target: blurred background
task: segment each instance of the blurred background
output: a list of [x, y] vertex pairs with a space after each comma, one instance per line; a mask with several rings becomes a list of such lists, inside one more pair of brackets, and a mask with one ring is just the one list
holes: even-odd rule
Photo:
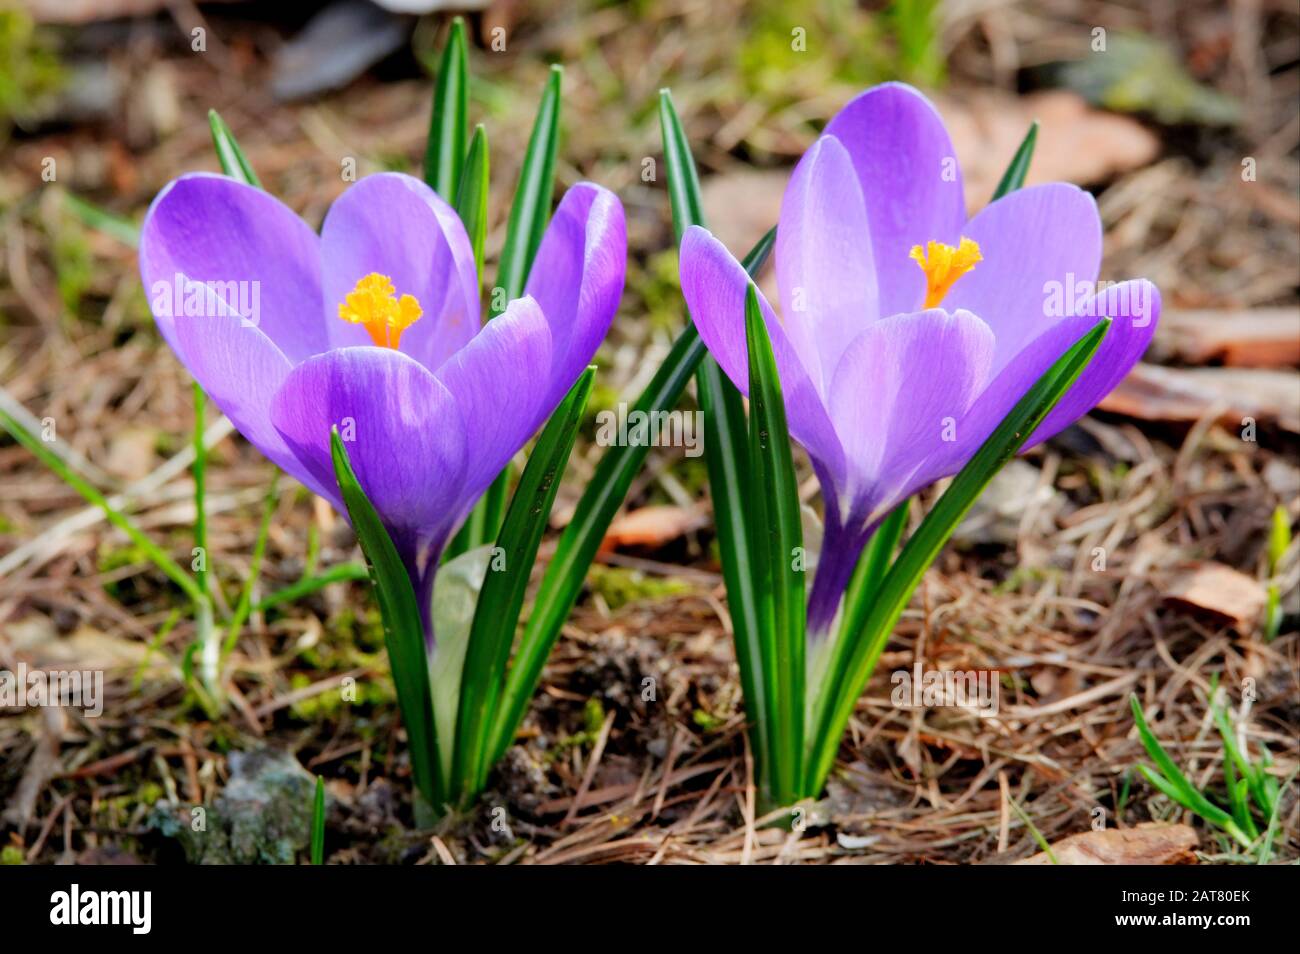
[[[346, 184], [339, 169], [421, 171], [435, 65], [453, 12], [470, 24], [470, 120], [486, 124], [492, 147], [491, 263], [549, 63], [565, 65], [559, 188], [589, 178], [617, 191], [629, 213], [629, 285], [601, 364], [591, 415], [636, 397], [684, 324], [656, 116], [657, 90], [670, 87], [701, 168], [709, 224], [738, 256], [775, 222], [789, 169], [825, 123], [855, 92], [889, 78], [915, 83], [933, 96], [955, 140], [972, 212], [984, 205], [1032, 120], [1042, 123], [1028, 181], [1070, 180], [1095, 192], [1107, 233], [1102, 279], [1151, 278], [1167, 308], [1150, 354], [1098, 413], [1003, 473], [920, 592], [873, 684], [913, 656], [1009, 672], [1016, 702], [1052, 706], [1129, 672], [1159, 690], [1167, 732], [1196, 731], [1210, 672], [1261, 686], [1253, 731], [1293, 768], [1297, 757], [1296, 547], [1278, 562], [1266, 555], [1269, 524], [1279, 505], [1294, 524], [1300, 504], [1300, 13], [1294, 0], [788, 2], [784, 0], [199, 2], [195, 0], [0, 0], [0, 402], [38, 422], [50, 417], [82, 470], [176, 553], [188, 552], [192, 485], [173, 461], [193, 421], [188, 378], [156, 334], [135, 265], [134, 232], [154, 194], [181, 172], [216, 169], [206, 111], [221, 112], [265, 186], [315, 226]], [[150, 814], [158, 800], [211, 802], [241, 770], [229, 756], [272, 742], [330, 781], [353, 861], [406, 859], [428, 848], [383, 840], [407, 811], [392, 693], [374, 614], [361, 584], [339, 583], [301, 602], [254, 614], [231, 676], [236, 710], [215, 721], [198, 712], [176, 673], [192, 630], [164, 627], [175, 597], [149, 563], [22, 448], [0, 436], [0, 666], [74, 664], [111, 672], [109, 715], [92, 726], [29, 712], [0, 717], [0, 805], [7, 860], [202, 857]], [[728, 793], [743, 782], [742, 720], [710, 530], [703, 459], [656, 449], [608, 540], [499, 791], [527, 814], [520, 855], [536, 860], [648, 859], [642, 850], [591, 819], [619, 807], [631, 828], [673, 833], [673, 853], [734, 861], [740, 825]], [[1136, 824], [1150, 813], [1118, 795], [1138, 747], [1103, 727], [1125, 721], [1127, 683], [1060, 721], [1027, 720], [989, 756], [981, 726], [934, 729], [866, 704], [851, 769], [829, 799], [836, 830], [803, 839], [796, 857], [968, 861], [1037, 850], [1024, 832], [996, 831], [1000, 788], [1040, 798], [1047, 837], [1083, 829], [1096, 798]], [[209, 488], [214, 561], [233, 589], [246, 577], [271, 466], [235, 436], [215, 443]], [[345, 524], [287, 481], [277, 502], [261, 584], [266, 592], [356, 555]], [[553, 520], [562, 525], [602, 449], [583, 440]], [[1280, 636], [1265, 641], [1257, 623], [1269, 584], [1284, 591]], [[629, 794], [652, 768], [664, 781], [654, 813]], [[341, 706], [332, 693], [343, 677], [362, 679], [362, 705]], [[646, 673], [662, 680], [661, 705], [646, 707], [635, 690]], [[480, 857], [471, 831], [446, 836], [457, 857]], [[1285, 822], [1294, 854], [1293, 799]]]

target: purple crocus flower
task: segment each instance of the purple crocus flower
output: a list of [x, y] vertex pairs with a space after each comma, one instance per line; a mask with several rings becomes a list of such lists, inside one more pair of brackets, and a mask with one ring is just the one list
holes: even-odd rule
[[330, 209], [319, 235], [270, 194], [219, 175], [195, 174], [175, 179], [155, 198], [141, 230], [141, 273], [160, 332], [188, 370], [243, 435], [267, 457], [345, 514], [329, 452], [331, 427], [338, 427], [360, 483], [383, 520], [409, 571], [432, 640], [427, 614], [435, 569], [444, 546], [488, 484], [548, 416], [589, 361], [606, 333], [621, 297], [626, 263], [626, 235], [623, 208], [612, 192], [585, 182], [564, 195], [538, 249], [525, 295], [481, 328], [479, 290], [472, 247], [456, 212], [418, 178], [388, 173], [367, 176], [347, 189]]
[[[809, 632], [814, 639], [828, 634], [851, 573], [870, 534], [889, 511], [919, 489], [960, 469], [1043, 372], [1103, 316], [1114, 323], [1089, 367], [1026, 444], [1027, 448], [1052, 436], [1086, 413], [1125, 376], [1152, 338], [1160, 307], [1158, 291], [1147, 281], [1127, 282], [1100, 290], [1095, 285], [1102, 254], [1102, 227], [1094, 199], [1071, 184], [1054, 183], [1015, 190], [966, 220], [961, 174], [948, 133], [932, 103], [911, 87], [890, 83], [867, 90], [842, 109], [798, 164], [784, 193], [775, 252], [782, 320], [761, 300], [785, 397], [790, 432], [809, 452], [826, 502], [824, 545], [809, 602]], [[747, 392], [744, 298], [749, 280], [740, 265], [712, 235], [698, 226], [687, 231], [680, 246], [683, 293], [702, 338], [733, 382]]]

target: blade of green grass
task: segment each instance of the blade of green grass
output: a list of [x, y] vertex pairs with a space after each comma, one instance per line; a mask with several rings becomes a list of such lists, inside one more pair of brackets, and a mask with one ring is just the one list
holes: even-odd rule
[[194, 426], [192, 440], [194, 457], [191, 468], [194, 485], [194, 501], [195, 507], [194, 538], [199, 557], [198, 566], [195, 572], [199, 588], [207, 597], [210, 593], [208, 579], [207, 561], [208, 557], [206, 507], [205, 509], [206, 489], [205, 483], [206, 475], [207, 449], [204, 440], [205, 424], [206, 396], [198, 381], [193, 381], [192, 388], [194, 411]]
[[504, 677], [530, 575], [568, 458], [584, 415], [594, 382], [594, 368], [589, 367], [577, 380], [546, 425], [524, 469], [496, 541], [497, 554], [505, 559], [504, 568], [487, 574], [475, 609], [462, 674], [453, 767], [453, 784], [461, 798], [473, 797], [485, 783], [492, 764], [486, 757]]
[[1023, 187], [1034, 152], [1039, 125], [1038, 121], [1034, 120], [1004, 173], [992, 196], [992, 201], [996, 201], [1011, 192]]
[[124, 532], [143, 553], [196, 604], [206, 602], [206, 597], [191, 574], [187, 572], [146, 535], [124, 514], [113, 506], [100, 492], [41, 440], [26, 430], [19, 421], [0, 407], [0, 424], [23, 446], [86, 500], [101, 510], [112, 524]]
[[350, 562], [337, 565], [321, 573], [307, 576], [290, 585], [270, 594], [253, 606], [253, 610], [261, 612], [284, 603], [290, 603], [316, 592], [333, 583], [369, 579], [369, 571], [364, 564]]
[[747, 494], [754, 596], [759, 612], [761, 667], [769, 709], [772, 795], [777, 804], [789, 805], [798, 799], [802, 774], [806, 631], [805, 573], [795, 562], [802, 548], [800, 501], [778, 372], [754, 285], [747, 288], [745, 311], [750, 397], [748, 437], [749, 483]]
[[253, 593], [260, 575], [262, 563], [269, 534], [269, 529], [278, 499], [278, 485], [280, 472], [276, 470], [264, 501], [263, 512], [250, 563], [249, 575], [242, 588], [238, 602], [228, 625], [227, 634], [222, 650], [222, 658], [228, 656], [235, 646], [241, 630], [251, 611]]
[[969, 508], [996, 473], [1014, 456], [1091, 360], [1109, 327], [1109, 319], [1103, 319], [1060, 357], [1034, 384], [969, 461], [905, 545], [883, 581], [860, 634], [849, 634], [852, 644], [847, 655], [842, 678], [827, 683], [839, 686], [834, 692], [822, 691], [817, 700], [807, 790], [819, 794], [832, 768], [839, 744], [860, 693], [870, 676], [894, 626], [918, 583]]
[[107, 211], [71, 193], [64, 193], [64, 201], [70, 212], [87, 227], [113, 238], [133, 248], [138, 247], [140, 234], [139, 226], [135, 222]]
[[369, 564], [371, 580], [380, 611], [395, 689], [409, 744], [410, 759], [417, 792], [424, 798], [426, 811], [440, 813], [445, 805], [443, 788], [436, 769], [438, 757], [425, 637], [418, 604], [403, 562], [373, 506], [358, 483], [337, 428], [332, 428], [331, 447], [335, 475], [352, 524]]
[[262, 188], [262, 184], [256, 175], [229, 127], [215, 109], [210, 109], [208, 114], [210, 129], [215, 149], [221, 166], [226, 175], [251, 186]]
[[326, 812], [325, 791], [323, 779], [317, 775], [315, 783], [312, 823], [310, 855], [312, 865], [319, 866], [323, 864], [324, 858], [324, 839]]
[[468, 136], [468, 103], [467, 44], [464, 20], [460, 17], [454, 17], [442, 54], [435, 81], [431, 116], [424, 165], [424, 176], [427, 183], [448, 203], [457, 201]]

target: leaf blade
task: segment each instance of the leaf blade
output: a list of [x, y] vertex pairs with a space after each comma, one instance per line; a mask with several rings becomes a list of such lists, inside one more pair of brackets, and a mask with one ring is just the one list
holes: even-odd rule
[[463, 18], [454, 17], [447, 40], [442, 52], [435, 82], [424, 164], [424, 179], [448, 203], [455, 202], [459, 191], [468, 135], [468, 91], [466, 30]]

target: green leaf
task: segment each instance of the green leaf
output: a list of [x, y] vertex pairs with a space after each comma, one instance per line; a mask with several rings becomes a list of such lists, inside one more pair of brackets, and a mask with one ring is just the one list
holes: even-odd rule
[[455, 750], [463, 671], [471, 634], [471, 628], [492, 557], [492, 547], [483, 545], [442, 564], [435, 578], [432, 611], [437, 644], [430, 670], [433, 696], [434, 718], [437, 733], [440, 777], [444, 780], [444, 797], [453, 805], [458, 802], [453, 757]]
[[335, 475], [353, 527], [369, 564], [370, 576], [380, 611], [397, 698], [409, 741], [412, 770], [418, 792], [425, 800], [427, 810], [441, 812], [445, 801], [437, 769], [438, 755], [431, 694], [429, 664], [424, 631], [417, 599], [402, 560], [380, 518], [358, 482], [337, 428], [331, 428], [331, 449]]
[[316, 776], [313, 808], [310, 855], [312, 865], [319, 866], [323, 864], [324, 858], [324, 838], [326, 814], [325, 786], [322, 777]]
[[[611, 446], [605, 451], [583, 493], [547, 567], [509, 672], [490, 753], [493, 763], [503, 755], [513, 739], [543, 667], [564, 622], [576, 602], [588, 570], [609, 525], [620, 508], [632, 482], [650, 450], [645, 444]], [[708, 352], [692, 324], [681, 332], [670, 352], [634, 405], [634, 412], [648, 414], [675, 408], [690, 378]], [[774, 246], [775, 228], [756, 244], [742, 263], [751, 276], [757, 274]], [[705, 442], [709, 443], [707, 414]]]
[[1039, 124], [1035, 119], [1031, 124], [1027, 133], [1010, 162], [992, 196], [992, 201], [996, 201], [1011, 192], [1023, 187], [1035, 147]]
[[1145, 749], [1160, 771], [1161, 782], [1155, 782], [1156, 774], [1143, 766], [1139, 766], [1148, 779], [1164, 794], [1218, 827], [1226, 831], [1248, 848], [1251, 840], [1246, 836], [1228, 813], [1212, 803], [1187, 779], [1150, 730], [1136, 693], [1130, 695], [1130, 704], [1139, 737]]
[[138, 247], [140, 234], [139, 226], [131, 220], [103, 209], [71, 193], [64, 193], [64, 201], [70, 212], [87, 227], [113, 238], [124, 244], [134, 248]]
[[424, 180], [449, 204], [457, 200], [468, 135], [468, 100], [467, 45], [465, 26], [462, 17], [455, 17], [452, 22], [447, 42], [443, 50], [435, 82], [431, 117], [424, 164]]
[[473, 249], [477, 273], [481, 278], [483, 271], [484, 248], [488, 221], [489, 170], [489, 147], [485, 127], [481, 123], [476, 127], [470, 142], [469, 151], [460, 180], [456, 201], [456, 209], [464, 225]]
[[[704, 422], [704, 448], [717, 535], [742, 687], [752, 715], [752, 736], [756, 773], [763, 802], [786, 800], [777, 796], [772, 772], [776, 763], [771, 749], [776, 743], [768, 714], [774, 711], [764, 664], [763, 630], [760, 624], [748, 511], [746, 472], [751, 462], [743, 398], [710, 355], [701, 360], [696, 376], [697, 395]], [[667, 88], [659, 95], [659, 115], [674, 233], [679, 244], [688, 227], [705, 224], [698, 173], [688, 140]], [[760, 243], [775, 240], [774, 229]]]
[[802, 773], [806, 627], [805, 576], [801, 561], [802, 533], [799, 496], [779, 375], [753, 283], [748, 286], [745, 310], [750, 392], [748, 522], [752, 551], [753, 585], [759, 613], [761, 665], [769, 709], [772, 796], [778, 804], [790, 804], [799, 798]]
[[[507, 304], [523, 294], [530, 270], [550, 217], [555, 164], [558, 148], [563, 68], [553, 64], [538, 110], [516, 188], [499, 265], [497, 284], [490, 298], [489, 317], [501, 314]], [[510, 470], [508, 465], [488, 488], [453, 543], [452, 550], [475, 547], [495, 538], [501, 524], [508, 489]]]
[[262, 184], [253, 170], [228, 125], [214, 109], [210, 109], [208, 114], [211, 133], [215, 150], [224, 173], [238, 181], [262, 189]]
[[810, 738], [812, 754], [809, 760], [808, 791], [820, 792], [833, 766], [840, 740], [860, 694], [870, 676], [896, 622], [924, 574], [967, 511], [995, 474], [1015, 455], [1091, 360], [1109, 327], [1109, 319], [1102, 319], [1064, 354], [1039, 378], [967, 463], [906, 544], [881, 585], [860, 634], [845, 634], [853, 644], [847, 648], [842, 678], [827, 683], [839, 686], [833, 692], [823, 691], [816, 702], [815, 732]]
[[1289, 516], [1286, 508], [1282, 505], [1278, 505], [1272, 515], [1270, 527], [1268, 550], [1269, 571], [1270, 575], [1275, 574], [1292, 539]]
[[251, 558], [249, 574], [242, 588], [238, 603], [228, 625], [227, 634], [222, 653], [223, 658], [233, 650], [242, 627], [250, 614], [252, 606], [252, 596], [259, 578], [263, 559], [269, 535], [269, 530], [278, 500], [278, 487], [280, 472], [277, 468], [264, 502], [262, 517]]
[[369, 579], [369, 570], [364, 564], [349, 562], [334, 566], [318, 574], [306, 576], [294, 583], [270, 594], [254, 605], [253, 609], [261, 613], [281, 603], [290, 603], [316, 592], [333, 583]]
[[473, 621], [462, 679], [453, 779], [462, 797], [470, 797], [484, 786], [491, 763], [485, 755], [496, 728], [492, 718], [498, 715], [498, 701], [529, 579], [561, 479], [592, 392], [595, 369], [589, 366], [579, 377], [548, 422], [530, 456], [510, 504], [497, 539], [490, 575], [485, 580]]
[[179, 586], [196, 605], [207, 601], [205, 595], [193, 577], [138, 528], [127, 516], [109, 502], [99, 491], [48, 444], [30, 432], [12, 415], [0, 407], [0, 424], [23, 446], [87, 501], [101, 510], [111, 524], [122, 530], [149, 560], [155, 564], [166, 576]]
[[206, 473], [207, 449], [204, 443], [206, 396], [200, 384], [195, 380], [192, 384], [192, 394], [194, 409], [194, 421], [192, 441], [194, 456], [191, 469], [194, 486], [195, 519], [194, 524], [194, 544], [200, 555], [199, 567], [195, 572], [199, 588], [206, 596], [210, 594], [207, 567], [208, 556], [206, 506]]
[[522, 295], [533, 261], [550, 217], [555, 164], [558, 148], [563, 68], [553, 65], [540, 103], [519, 177], [508, 221], [505, 243], [502, 250], [497, 283], [504, 295], [495, 295], [491, 314], [495, 316], [504, 310], [504, 304]]

